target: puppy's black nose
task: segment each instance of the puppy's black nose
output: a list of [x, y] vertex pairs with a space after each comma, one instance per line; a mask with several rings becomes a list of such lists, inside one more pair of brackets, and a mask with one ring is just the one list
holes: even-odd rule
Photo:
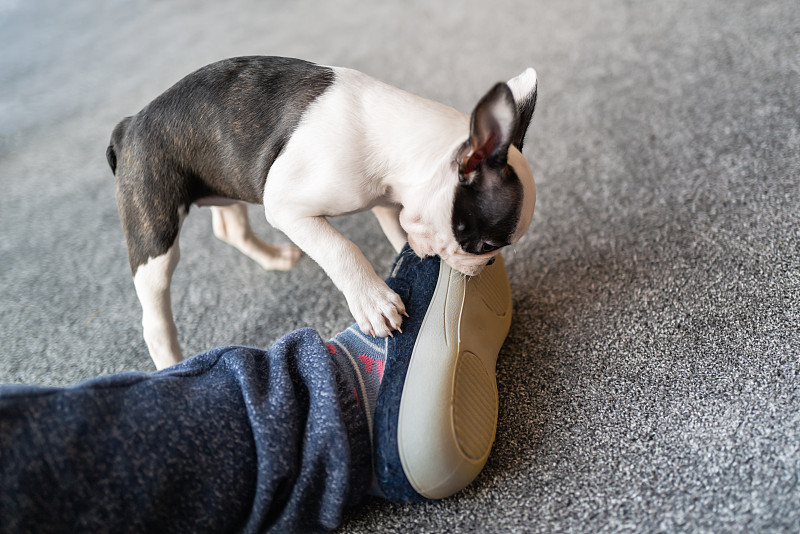
[[487, 264], [487, 266], [490, 266], [494, 264], [496, 260], [496, 256], [495, 255]]

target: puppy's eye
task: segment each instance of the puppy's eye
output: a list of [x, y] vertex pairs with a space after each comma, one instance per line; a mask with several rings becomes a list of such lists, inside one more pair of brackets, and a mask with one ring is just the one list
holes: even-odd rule
[[498, 249], [502, 247], [496, 245], [489, 242], [483, 241], [485, 242], [482, 242], [479, 249], [481, 254], [484, 254]]

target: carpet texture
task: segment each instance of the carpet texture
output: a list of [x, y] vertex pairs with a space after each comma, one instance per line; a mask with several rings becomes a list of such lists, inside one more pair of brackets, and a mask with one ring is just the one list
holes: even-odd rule
[[[355, 68], [410, 91], [468, 112], [491, 85], [533, 66], [539, 73], [539, 102], [525, 148], [539, 187], [533, 227], [506, 256], [516, 315], [498, 362], [500, 413], [496, 444], [483, 474], [464, 492], [440, 502], [395, 506], [372, 499], [349, 513], [341, 532], [800, 532], [800, 39], [800, 13], [796, 1], [601, 0], [383, 3], [231, 0], [223, 2], [0, 0], [0, 381], [61, 385], [112, 372], [153, 369], [140, 333], [140, 318], [114, 199], [113, 177], [103, 156], [112, 128], [190, 71], [224, 57], [255, 54], [284, 55]], [[208, 209], [195, 209], [184, 224], [181, 261], [174, 279], [173, 298], [180, 339], [186, 355], [228, 343], [266, 346], [291, 329], [310, 325], [329, 337], [352, 323], [343, 298], [317, 265], [306, 257], [288, 273], [269, 273], [212, 236]], [[336, 220], [336, 225], [362, 249], [383, 277], [395, 256], [370, 213]], [[285, 241], [253, 206], [250, 218], [266, 240]]]

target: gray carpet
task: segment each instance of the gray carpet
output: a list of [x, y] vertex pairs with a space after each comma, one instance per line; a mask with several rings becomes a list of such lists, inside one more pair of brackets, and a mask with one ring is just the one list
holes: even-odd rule
[[[112, 128], [189, 71], [223, 57], [251, 54], [285, 55], [359, 69], [403, 88], [468, 111], [490, 85], [534, 66], [540, 77], [539, 102], [525, 151], [535, 170], [539, 196], [532, 230], [507, 255], [516, 316], [498, 363], [500, 418], [494, 451], [480, 479], [458, 496], [431, 504], [396, 506], [371, 499], [348, 515], [342, 532], [800, 532], [800, 10], [795, 0], [717, 1], [409, 2], [363, 6], [356, 2], [145, 2], [0, 1], [0, 381], [67, 385], [99, 374], [152, 368], [140, 335], [139, 315], [104, 152]], [[185, 224], [173, 295], [181, 342], [187, 354], [230, 342], [264, 346], [295, 327], [309, 325], [331, 335], [351, 322], [343, 297], [307, 257], [291, 273], [269, 273], [212, 237], [208, 210], [195, 210]], [[394, 254], [370, 214], [337, 220], [384, 276]], [[253, 207], [251, 219], [267, 240], [284, 241]]]

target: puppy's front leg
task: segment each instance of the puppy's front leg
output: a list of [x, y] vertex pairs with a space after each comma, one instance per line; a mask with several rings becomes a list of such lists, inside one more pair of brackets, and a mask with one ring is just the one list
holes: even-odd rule
[[359, 248], [340, 233], [322, 216], [297, 217], [279, 224], [279, 229], [321, 266], [346, 298], [350, 311], [363, 332], [378, 337], [385, 337], [402, 326], [401, 314], [405, 314], [405, 308], [401, 298], [380, 279]]
[[400, 224], [399, 219], [399, 215], [401, 210], [401, 206], [379, 206], [372, 207], [373, 213], [376, 217], [383, 231], [398, 254], [400, 252], [408, 239], [407, 234]]

